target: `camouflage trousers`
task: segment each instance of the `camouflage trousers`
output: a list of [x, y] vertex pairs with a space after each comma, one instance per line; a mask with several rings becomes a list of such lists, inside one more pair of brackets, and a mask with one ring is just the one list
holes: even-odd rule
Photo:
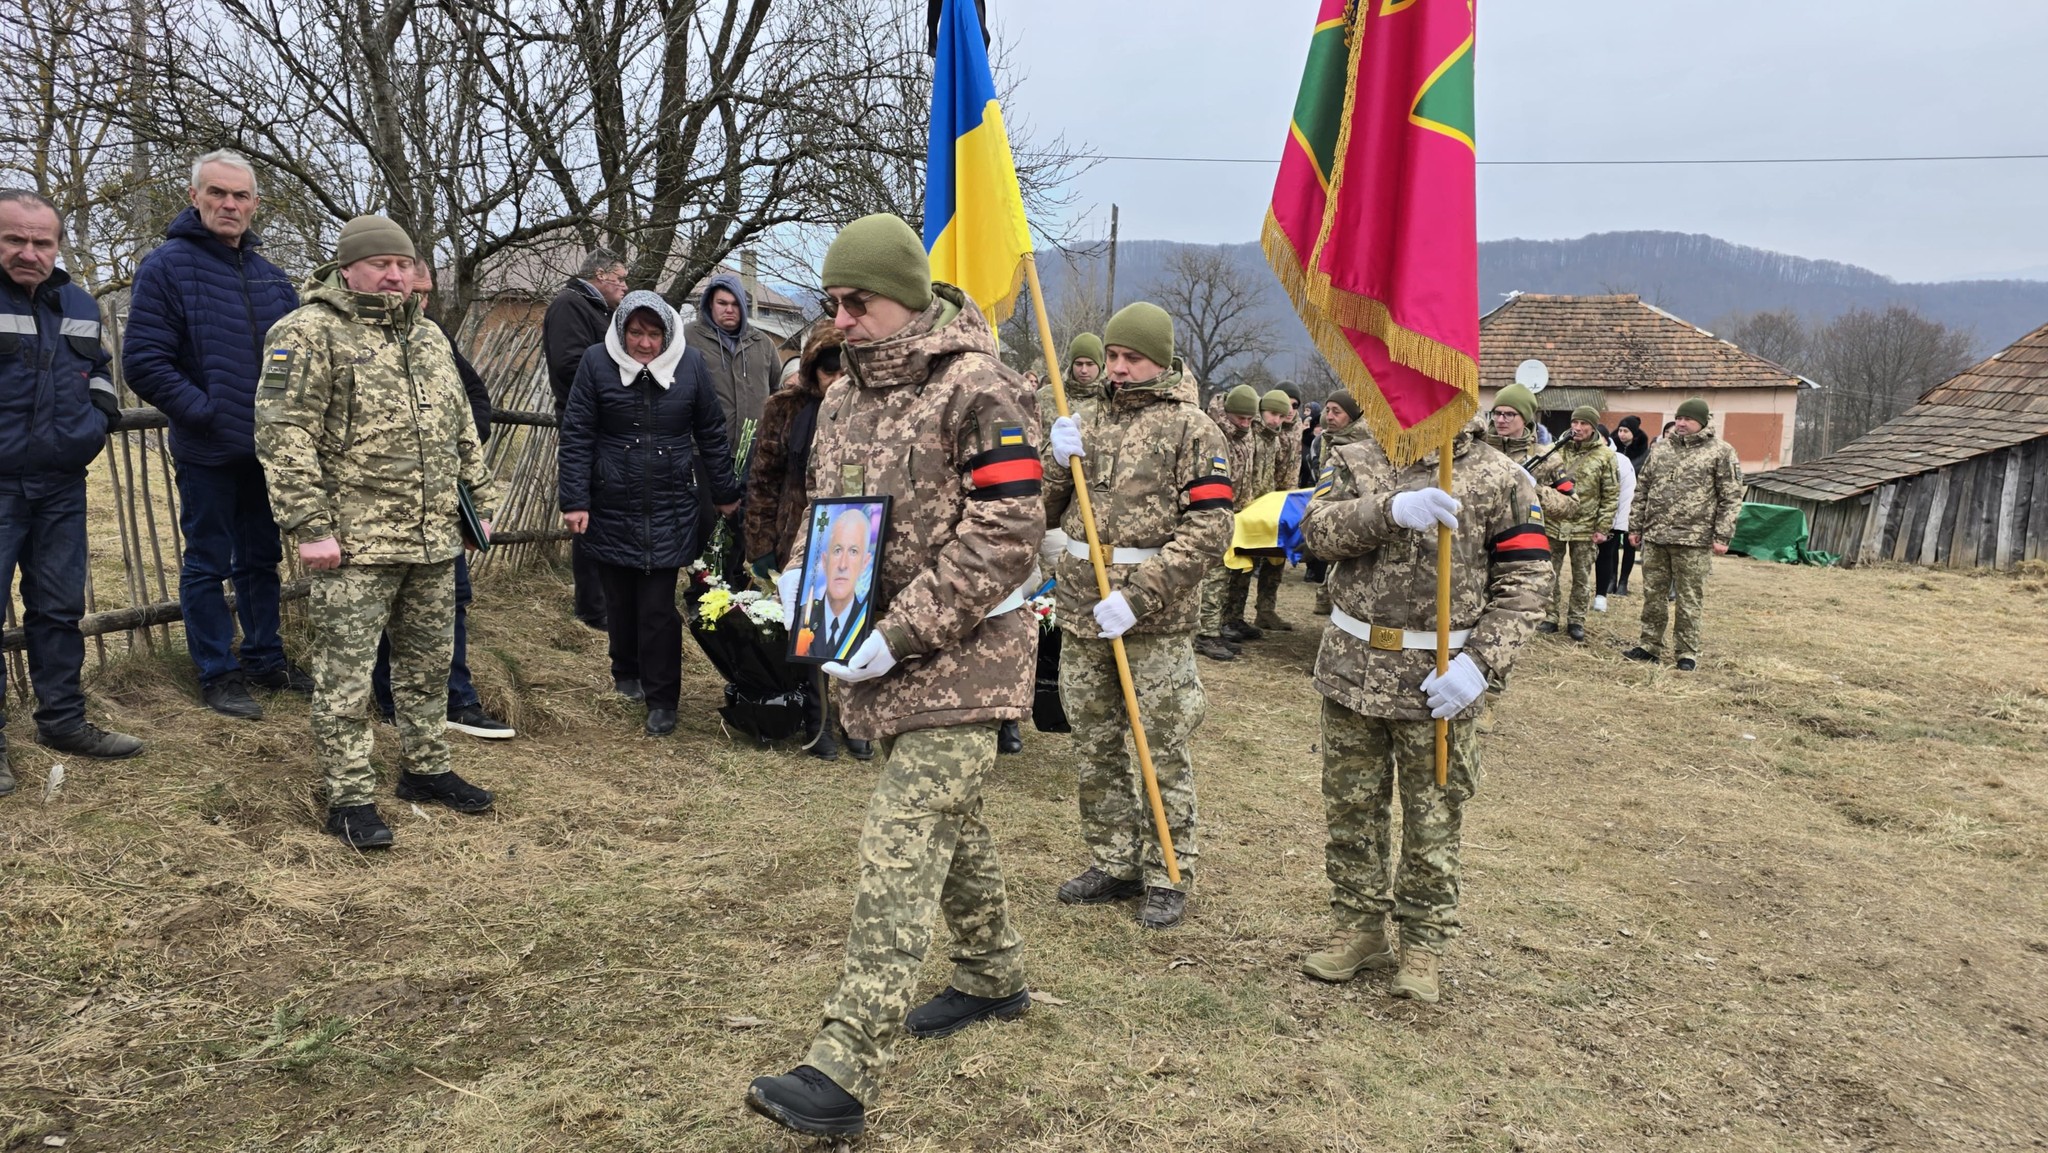
[[1260, 558], [1255, 569], [1256, 589], [1255, 608], [1260, 611], [1272, 612], [1277, 610], [1277, 596], [1286, 571], [1286, 562], [1278, 558]]
[[1594, 590], [1594, 568], [1599, 546], [1590, 540], [1567, 541], [1550, 538], [1552, 574], [1545, 619], [1552, 624], [1560, 623], [1563, 573], [1569, 564], [1571, 587], [1568, 609], [1564, 616], [1565, 623], [1583, 625], [1590, 609]]
[[1189, 635], [1181, 634], [1125, 636], [1125, 647], [1163, 805], [1181, 873], [1178, 887], [1169, 880], [1129, 727], [1112, 647], [1108, 642], [1067, 633], [1062, 639], [1059, 675], [1061, 696], [1080, 760], [1077, 791], [1082, 832], [1096, 867], [1117, 879], [1142, 879], [1145, 885], [1190, 891], [1199, 848], [1196, 838], [1197, 799], [1189, 741], [1206, 714], [1206, 701]]
[[870, 1108], [878, 1102], [880, 1069], [887, 1064], [908, 1012], [931, 937], [934, 912], [942, 912], [953, 936], [951, 986], [973, 996], [1008, 997], [1024, 989], [1020, 937], [1008, 921], [1004, 881], [990, 831], [982, 819], [983, 788], [996, 757], [995, 723], [911, 731], [876, 742], [883, 764], [860, 837], [861, 866], [840, 984], [825, 1006], [824, 1021], [805, 1059]]
[[1198, 634], [1211, 637], [1219, 635], [1223, 625], [1231, 620], [1242, 620], [1244, 607], [1249, 595], [1252, 573], [1232, 570], [1219, 561], [1205, 573], [1201, 587], [1201, 613]]
[[[1639, 646], [1660, 657], [1664, 652], [1667, 615], [1676, 615], [1673, 628], [1674, 658], [1698, 658], [1701, 652], [1701, 623], [1704, 589], [1712, 564], [1712, 552], [1709, 546], [1686, 546], [1658, 544], [1645, 541], [1641, 548], [1644, 587]], [[1667, 594], [1675, 592], [1675, 601], [1667, 603]]]
[[326, 777], [330, 807], [371, 803], [377, 780], [370, 758], [373, 746], [369, 706], [380, 635], [389, 635], [391, 683], [402, 768], [415, 774], [432, 775], [450, 771], [450, 751], [445, 735], [448, 671], [452, 657], [455, 605], [454, 560], [431, 564], [363, 564], [312, 572], [310, 592], [312, 651], [306, 667], [315, 684], [311, 706], [311, 725], [316, 753]]
[[[1453, 720], [1448, 727], [1448, 786], [1435, 785], [1434, 722], [1366, 717], [1326, 698], [1322, 707], [1321, 730], [1324, 753], [1323, 789], [1327, 819], [1326, 872], [1332, 886], [1331, 906], [1341, 929], [1376, 927], [1391, 912], [1403, 941], [1437, 952], [1460, 931], [1458, 912], [1462, 810], [1476, 792], [1481, 776], [1478, 741], [1473, 720]], [[1401, 841], [1398, 871], [1393, 864], [1392, 813], [1397, 793], [1401, 810]]]

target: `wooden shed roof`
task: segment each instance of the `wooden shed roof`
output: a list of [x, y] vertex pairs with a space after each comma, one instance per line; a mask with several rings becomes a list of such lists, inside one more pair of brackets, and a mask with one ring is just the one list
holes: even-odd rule
[[1491, 389], [1512, 384], [1518, 364], [1530, 357], [1544, 362], [1554, 386], [1616, 390], [1650, 388], [1703, 392], [1726, 388], [1795, 388], [1813, 385], [1783, 366], [1741, 348], [1629, 294], [1584, 296], [1520, 293], [1483, 318], [1481, 333], [1481, 387]]
[[1936, 469], [1988, 452], [2048, 435], [2048, 325], [2044, 325], [2000, 352], [1930, 390], [1914, 406], [1827, 457], [1761, 473], [1748, 480], [1756, 487], [1805, 499], [1831, 501], [1855, 496], [1897, 479]]

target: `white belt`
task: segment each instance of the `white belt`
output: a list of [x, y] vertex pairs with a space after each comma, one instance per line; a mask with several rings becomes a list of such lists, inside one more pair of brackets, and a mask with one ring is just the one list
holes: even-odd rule
[[1022, 607], [1037, 584], [1035, 569], [1033, 581], [1020, 586], [994, 608], [984, 614], [985, 619], [996, 617]]
[[[1128, 548], [1119, 547], [1110, 549], [1110, 563], [1118, 565], [1127, 565], [1138, 564], [1160, 554], [1163, 550], [1157, 547], [1149, 548]], [[1068, 554], [1084, 561], [1090, 559], [1090, 550], [1085, 540], [1070, 539], [1065, 547]]]
[[[1371, 648], [1384, 651], [1419, 650], [1435, 651], [1438, 635], [1433, 631], [1398, 629], [1386, 626], [1376, 626], [1360, 620], [1333, 606], [1330, 616], [1331, 624], [1367, 643]], [[1472, 630], [1453, 630], [1449, 635], [1449, 648], [1454, 650], [1462, 649]]]

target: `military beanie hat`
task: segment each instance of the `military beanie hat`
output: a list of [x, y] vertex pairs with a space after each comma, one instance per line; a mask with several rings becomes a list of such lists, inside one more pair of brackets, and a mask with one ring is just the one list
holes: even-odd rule
[[1690, 419], [1704, 426], [1709, 420], [1711, 414], [1706, 399], [1695, 397], [1686, 400], [1679, 405], [1676, 413], [1676, 417]]
[[342, 226], [335, 254], [337, 264], [344, 267], [366, 258], [383, 255], [401, 255], [411, 259], [417, 255], [411, 237], [398, 225], [386, 217], [375, 215], [361, 215], [350, 219]]
[[1570, 419], [1574, 422], [1583, 422], [1597, 426], [1600, 422], [1600, 412], [1591, 405], [1581, 405], [1574, 409]]
[[1070, 366], [1075, 360], [1086, 359], [1092, 361], [1099, 365], [1105, 361], [1104, 348], [1101, 338], [1092, 333], [1084, 332], [1074, 337], [1068, 349], [1067, 362]]
[[1495, 407], [1505, 406], [1515, 409], [1522, 417], [1526, 424], [1534, 426], [1537, 408], [1534, 394], [1526, 387], [1517, 383], [1502, 388], [1497, 395], [1494, 402]]
[[1284, 392], [1276, 388], [1269, 391], [1260, 398], [1259, 407], [1260, 412], [1288, 415], [1293, 411], [1290, 399]]
[[863, 217], [845, 226], [829, 247], [823, 264], [822, 283], [826, 288], [849, 288], [876, 293], [920, 313], [930, 305], [933, 297], [929, 258], [919, 237], [904, 220], [892, 214], [882, 213]]
[[1361, 419], [1362, 413], [1362, 407], [1354, 396], [1348, 390], [1340, 389], [1335, 391], [1326, 399], [1325, 405], [1334, 406], [1342, 410], [1353, 420]]
[[1238, 385], [1229, 390], [1225, 399], [1225, 412], [1229, 415], [1249, 416], [1254, 415], [1259, 411], [1260, 397], [1249, 385]]
[[1165, 368], [1172, 363], [1174, 348], [1173, 319], [1156, 304], [1140, 301], [1127, 306], [1112, 317], [1104, 331], [1102, 341], [1105, 346], [1122, 346]]

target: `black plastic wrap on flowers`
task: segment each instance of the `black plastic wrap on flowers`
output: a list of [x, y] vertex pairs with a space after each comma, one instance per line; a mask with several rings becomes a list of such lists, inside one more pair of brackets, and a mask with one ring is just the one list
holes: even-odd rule
[[718, 711], [728, 726], [764, 742], [786, 739], [802, 730], [809, 685], [809, 668], [786, 661], [787, 638], [782, 626], [756, 626], [741, 611], [735, 608], [713, 626], [704, 622], [692, 612], [689, 617], [689, 630], [708, 660], [726, 681], [725, 704]]
[[1033, 724], [1038, 731], [1052, 733], [1068, 733], [1071, 729], [1061, 698], [1059, 686], [1059, 662], [1062, 635], [1058, 627], [1041, 627], [1036, 660], [1036, 676], [1033, 706]]

